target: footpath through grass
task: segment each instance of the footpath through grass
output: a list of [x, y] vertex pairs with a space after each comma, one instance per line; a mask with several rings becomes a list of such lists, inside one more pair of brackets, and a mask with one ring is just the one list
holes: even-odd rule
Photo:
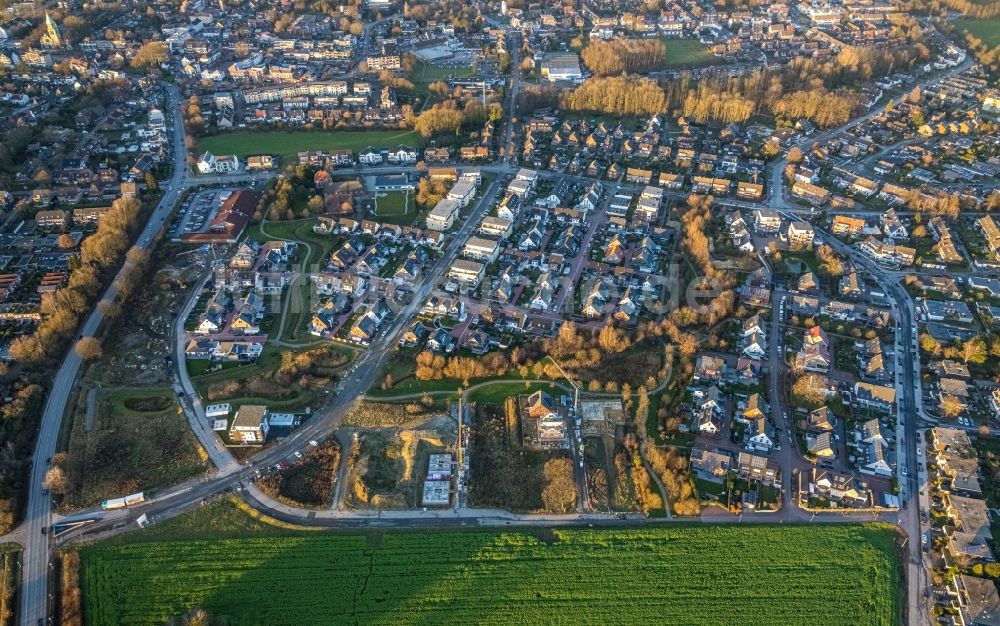
[[195, 511], [187, 521], [182, 518], [82, 549], [82, 580], [87, 624], [158, 624], [194, 605], [228, 619], [231, 626], [335, 623], [454, 624], [486, 623], [501, 624], [609, 623], [763, 624], [888, 625], [898, 623], [900, 582], [894, 531], [890, 525], [676, 525], [645, 528], [340, 532], [299, 532], [271, 527], [245, 517], [228, 501]]
[[243, 131], [205, 137], [199, 140], [199, 149], [219, 155], [234, 154], [241, 158], [251, 155], [267, 154], [278, 155], [281, 159], [281, 166], [297, 163], [299, 151], [348, 149], [356, 153], [370, 146], [377, 148], [394, 148], [401, 144], [416, 148], [423, 147], [423, 139], [417, 132], [404, 130], [336, 131]]

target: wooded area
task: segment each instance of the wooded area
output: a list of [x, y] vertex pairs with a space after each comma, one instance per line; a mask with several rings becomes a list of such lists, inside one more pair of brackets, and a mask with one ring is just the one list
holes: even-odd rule
[[612, 76], [627, 73], [643, 73], [662, 69], [666, 56], [666, 48], [660, 39], [618, 39], [610, 41], [594, 41], [581, 50], [581, 58], [589, 70], [596, 76]]

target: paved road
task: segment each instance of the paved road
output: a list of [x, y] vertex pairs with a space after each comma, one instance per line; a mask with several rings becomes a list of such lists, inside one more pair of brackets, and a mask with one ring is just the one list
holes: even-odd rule
[[897, 416], [899, 424], [897, 442], [897, 466], [901, 503], [899, 514], [899, 525], [906, 534], [908, 619], [907, 623], [913, 626], [926, 623], [929, 619], [923, 602], [923, 591], [926, 587], [926, 573], [922, 563], [921, 542], [921, 519], [919, 490], [924, 487], [919, 484], [920, 473], [917, 456], [918, 438], [918, 418], [922, 417], [921, 394], [919, 379], [919, 355], [916, 343], [916, 328], [912, 301], [902, 286], [879, 266], [852, 247], [842, 243], [827, 232], [817, 229], [817, 233], [836, 250], [870, 272], [893, 300], [892, 311], [897, 320], [896, 328], [895, 349], [898, 358], [895, 368], [897, 380]]
[[[840, 242], [828, 232], [818, 228], [816, 232], [835, 249], [869, 271], [893, 300], [892, 310], [896, 320], [896, 374], [898, 435], [897, 442], [897, 468], [901, 502], [898, 518], [899, 527], [908, 535], [905, 543], [907, 578], [907, 623], [913, 626], [929, 623], [930, 619], [923, 593], [927, 586], [926, 570], [922, 561], [921, 542], [922, 523], [920, 490], [926, 487], [922, 483], [926, 475], [918, 459], [918, 421], [926, 418], [922, 405], [918, 352], [913, 302], [899, 282], [899, 275], [884, 269], [853, 248]], [[786, 199], [783, 171], [787, 163], [787, 156], [783, 156], [772, 168], [769, 193], [770, 201], [775, 208], [786, 210], [792, 209]], [[825, 141], [882, 113], [886, 109], [884, 105], [841, 126], [809, 139], [803, 139], [797, 145], [804, 148], [811, 143]], [[932, 77], [918, 83], [922, 89], [967, 70], [973, 62], [970, 57], [965, 62], [943, 74]], [[849, 211], [853, 216], [861, 212]]]
[[[44, 411], [34, 458], [24, 527], [27, 533], [21, 602], [21, 624], [33, 626], [47, 614], [47, 576], [50, 553], [49, 537], [40, 533], [52, 520], [51, 499], [40, 490], [48, 459], [54, 454], [63, 415], [81, 363], [71, 350], [57, 373]], [[438, 277], [443, 274], [499, 189], [498, 180], [494, 180], [461, 230], [453, 236], [446, 251], [427, 278], [418, 288], [413, 301], [375, 341], [356, 363], [356, 375], [345, 380], [341, 392], [323, 407], [314, 418], [288, 438], [257, 457], [255, 463], [273, 463], [311, 439], [325, 436], [349, 407], [374, 381], [381, 359], [393, 345]], [[137, 242], [140, 248], [147, 249], [182, 192], [191, 186], [216, 183], [244, 183], [259, 176], [250, 174], [198, 179], [188, 177], [182, 124], [180, 120], [179, 96], [174, 86], [166, 85], [169, 109], [173, 118], [174, 173], [159, 204]], [[249, 476], [249, 468], [220, 474], [218, 478], [179, 488], [139, 509], [108, 515], [110, 519], [126, 519], [141, 512], [176, 512], [191, 507], [202, 499], [231, 487]], [[904, 528], [913, 540], [908, 543], [909, 570], [910, 624], [921, 623], [921, 613], [915, 611], [920, 572], [919, 509], [906, 497], [903, 516]], [[916, 419], [905, 420], [906, 446], [904, 467], [908, 468], [909, 478], [904, 481], [904, 494], [917, 492]], [[904, 350], [904, 379], [900, 410], [906, 415], [912, 415], [920, 400], [919, 393], [913, 398], [914, 351]], [[781, 209], [790, 208], [784, 198], [782, 176], [787, 159], [782, 159], [772, 169], [769, 205]], [[890, 290], [899, 305], [901, 332], [905, 341], [913, 327], [911, 303], [896, 283]], [[884, 107], [880, 107], [842, 126], [801, 142], [801, 146], [827, 138], [863, 122], [880, 113]], [[96, 307], [84, 323], [82, 334], [91, 337], [98, 332], [104, 317]], [[509, 153], [507, 163], [474, 168], [484, 172], [508, 173], [514, 169], [514, 155]], [[945, 74], [927, 80], [920, 84], [924, 86], [965, 70], [971, 64], [971, 60]], [[783, 516], [790, 519], [809, 518], [809, 513], [785, 506]], [[518, 66], [512, 66], [511, 103], [519, 89]], [[117, 276], [102, 297], [111, 300], [117, 295]], [[728, 199], [725, 204], [754, 208], [761, 206]], [[367, 168], [366, 171], [385, 173], [393, 168]], [[507, 145], [512, 147], [512, 133], [508, 127]], [[201, 438], [206, 437], [204, 430], [196, 428], [195, 433]], [[513, 46], [515, 61], [519, 56], [519, 46]], [[764, 519], [777, 520], [773, 515]]]
[[[82, 362], [74, 350], [70, 350], [55, 376], [42, 416], [40, 429], [33, 460], [24, 525], [27, 529], [21, 595], [20, 623], [25, 626], [35, 626], [39, 620], [47, 617], [50, 550], [49, 536], [41, 534], [43, 529], [50, 525], [52, 506], [51, 496], [42, 493], [40, 485], [48, 468], [48, 462], [55, 453], [63, 417]], [[185, 180], [187, 155], [176, 87], [166, 84], [167, 108], [173, 115], [174, 174], [168, 184], [161, 185], [165, 192], [137, 241], [136, 246], [146, 250], [163, 227], [166, 218], [177, 201]], [[95, 307], [84, 323], [80, 335], [89, 337], [97, 335], [104, 318], [101, 307]], [[130, 268], [123, 268], [105, 291], [101, 299], [111, 301], [116, 298], [122, 274]]]
[[792, 489], [792, 471], [794, 467], [794, 459], [793, 450], [796, 446], [794, 436], [790, 437], [786, 434], [791, 425], [784, 417], [787, 412], [787, 405], [785, 401], [787, 369], [783, 347], [784, 304], [786, 296], [784, 292], [775, 287], [772, 299], [772, 317], [768, 337], [770, 355], [768, 392], [771, 411], [776, 430], [775, 442], [785, 441], [778, 456], [781, 469], [782, 508], [793, 506]]
[[[884, 103], [861, 116], [854, 118], [842, 125], [828, 130], [812, 137], [804, 137], [794, 144], [806, 153], [812, 144], [824, 142], [869, 120], [883, 113], [889, 102], [888, 98]], [[768, 200], [773, 209], [791, 209], [796, 208], [788, 203], [784, 188], [784, 171], [788, 163], [787, 153], [784, 153], [780, 159], [772, 166], [768, 189]], [[973, 63], [971, 55], [966, 61], [943, 74], [932, 76], [916, 84], [922, 89], [956, 75], [969, 69]]]
[[173, 360], [182, 396], [179, 400], [194, 433], [216, 467], [224, 476], [240, 468], [239, 464], [212, 429], [212, 422], [206, 415], [200, 397], [196, 392], [189, 375], [186, 363], [185, 348], [185, 322], [196, 304], [204, 286], [212, 276], [212, 269], [210, 265], [201, 278], [192, 289], [188, 302], [176, 317], [173, 340], [174, 348]]
[[508, 165], [517, 165], [517, 152], [514, 142], [514, 120], [517, 103], [516, 99], [521, 86], [521, 74], [520, 70], [521, 56], [521, 32], [513, 29], [510, 33], [511, 60], [510, 75], [511, 73], [510, 100], [507, 110], [507, 123], [505, 143], [505, 159]]
[[[102, 517], [102, 525], [123, 525], [143, 513], [151, 515], [172, 514], [189, 509], [204, 499], [229, 489], [251, 476], [253, 465], [269, 465], [305, 446], [310, 439], [322, 439], [331, 432], [354, 403], [375, 382], [381, 361], [396, 343], [438, 279], [443, 275], [457, 256], [462, 244], [473, 231], [496, 197], [501, 186], [496, 178], [483, 192], [473, 211], [461, 229], [452, 235], [443, 254], [429, 270], [426, 279], [415, 291], [413, 300], [375, 340], [355, 363], [352, 376], [345, 378], [341, 391], [318, 410], [316, 416], [286, 439], [255, 457], [253, 463], [244, 468], [217, 454], [218, 438], [208, 427], [202, 412], [194, 405], [184, 406], [204, 427], [194, 427], [194, 433], [222, 470], [213, 478], [191, 481], [151, 500], [147, 505], [113, 513], [86, 511], [60, 520]], [[32, 485], [24, 527], [29, 536], [25, 544], [25, 561], [21, 600], [21, 625], [34, 626], [48, 614], [48, 566], [51, 554], [50, 535], [43, 535], [41, 531], [53, 522], [51, 498], [39, 489], [46, 470], [46, 462], [55, 452], [60, 427], [70, 394], [81, 365], [80, 359], [71, 350], [58, 373], [44, 411], [31, 480]], [[164, 195], [139, 239], [140, 247], [146, 248], [162, 227], [168, 214], [188, 184], [183, 136], [176, 88], [168, 86], [170, 108], [174, 113], [175, 144], [181, 147], [175, 155], [175, 172]], [[104, 319], [98, 306], [89, 316], [83, 328], [84, 336], [95, 335]], [[102, 297], [113, 300], [117, 293], [118, 276]]]

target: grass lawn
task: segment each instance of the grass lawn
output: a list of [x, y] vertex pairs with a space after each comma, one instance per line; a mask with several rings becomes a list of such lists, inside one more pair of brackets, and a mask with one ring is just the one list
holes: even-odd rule
[[410, 75], [410, 78], [414, 84], [413, 94], [425, 97], [431, 94], [428, 88], [429, 84], [436, 81], [443, 81], [447, 82], [450, 78], [464, 78], [474, 76], [476, 72], [475, 68], [467, 66], [463, 67], [440, 67], [421, 62], [416, 65]]
[[704, 493], [719, 497], [723, 496], [726, 492], [726, 488], [725, 484], [706, 480], [699, 478], [695, 478], [695, 486], [699, 493]]
[[[344, 239], [339, 236], [327, 236], [315, 233], [312, 229], [316, 222], [316, 218], [281, 221], [271, 221], [251, 227], [248, 232], [248, 237], [259, 241], [276, 240], [294, 241], [303, 244], [298, 251], [293, 268], [303, 276], [323, 269], [330, 254]], [[312, 341], [313, 337], [307, 334], [307, 327], [313, 310], [317, 303], [313, 301], [313, 292], [307, 280], [292, 280], [292, 282], [282, 295], [283, 299], [292, 298], [287, 310], [289, 317], [284, 326], [284, 332], [280, 339], [291, 342], [321, 345], [322, 341]], [[272, 324], [273, 332], [281, 327], [280, 315], [276, 315]]]
[[389, 192], [379, 193], [376, 202], [376, 214], [372, 217], [381, 222], [400, 225], [410, 225], [415, 218], [417, 213], [414, 194], [404, 191]]
[[722, 59], [716, 56], [697, 40], [687, 39], [673, 39], [667, 38], [662, 40], [666, 47], [666, 68], [693, 68], [704, 67], [723, 63]]
[[[406, 349], [394, 351], [383, 366], [383, 371], [365, 395], [371, 398], [389, 398], [400, 395], [430, 392], [456, 391], [461, 387], [465, 386], [463, 381], [455, 379], [419, 380], [414, 376], [415, 364], [415, 351]], [[491, 402], [500, 402], [513, 393], [531, 393], [522, 391], [527, 388], [532, 391], [538, 388], [551, 386], [545, 380], [528, 387], [523, 383], [512, 383], [491, 385], [470, 393], [470, 401]], [[474, 386], [487, 380], [498, 381], [505, 379], [521, 379], [520, 373], [515, 370], [505, 374], [487, 379], [471, 379], [468, 386]], [[386, 374], [391, 375], [395, 382], [391, 389], [382, 389], [381, 385]]]
[[449, 67], [437, 66], [425, 63], [420, 63], [415, 67], [412, 75], [414, 82], [431, 82], [439, 80], [446, 80], [450, 78], [465, 78], [475, 75], [475, 70], [472, 66], [454, 67]]
[[83, 413], [75, 420], [69, 441], [67, 458], [63, 465], [71, 486], [63, 502], [70, 508], [91, 506], [103, 499], [177, 483], [202, 473], [207, 467], [207, 457], [195, 438], [172, 390], [168, 386], [100, 392], [96, 401], [94, 429], [85, 433]]
[[[255, 362], [194, 377], [192, 383], [204, 403], [228, 402], [235, 408], [243, 404], [264, 404], [270, 408], [297, 411], [313, 405], [317, 397], [322, 397], [327, 378], [340, 372], [356, 355], [353, 350], [324, 341], [294, 349], [266, 344], [261, 355]], [[283, 352], [294, 354], [309, 352], [315, 354], [318, 349], [323, 349], [315, 370], [301, 369], [298, 376], [290, 383], [280, 382], [274, 377], [281, 366]]]
[[303, 532], [271, 527], [245, 516], [232, 502], [226, 501], [201, 508], [187, 516], [81, 549], [81, 576], [86, 624], [159, 624], [195, 605], [235, 625], [324, 623], [471, 624], [621, 623], [624, 610], [635, 623], [651, 623], [669, 615], [673, 624], [896, 624], [899, 612], [899, 567], [892, 525], [684, 525], [621, 529], [452, 530]]
[[230, 361], [212, 361], [209, 359], [190, 359], [186, 360], [189, 376], [194, 377], [202, 375], [216, 371], [220, 371], [228, 369], [232, 369], [240, 366], [240, 362]]
[[370, 146], [387, 148], [402, 144], [418, 148], [422, 147], [424, 141], [417, 132], [404, 130], [375, 130], [371, 131], [298, 131], [294, 132], [278, 131], [243, 131], [201, 138], [198, 149], [216, 154], [234, 154], [241, 158], [257, 154], [270, 154], [280, 156], [282, 165], [296, 164], [299, 151], [346, 149], [357, 152]]
[[523, 395], [530, 394], [538, 390], [543, 390], [554, 396], [564, 395], [568, 393], [560, 387], [546, 382], [537, 382], [535, 383], [498, 383], [470, 392], [468, 397], [470, 402], [480, 402], [501, 403], [513, 395]]
[[1000, 17], [996, 18], [982, 20], [967, 18], [958, 19], [953, 22], [956, 27], [970, 33], [974, 36], [983, 41], [986, 46], [992, 48], [1000, 45]]

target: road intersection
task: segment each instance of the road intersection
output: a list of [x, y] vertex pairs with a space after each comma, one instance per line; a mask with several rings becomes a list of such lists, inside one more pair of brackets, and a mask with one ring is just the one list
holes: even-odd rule
[[[414, 292], [412, 300], [359, 357], [338, 394], [333, 394], [316, 415], [290, 436], [256, 456], [250, 466], [236, 463], [210, 427], [183, 365], [182, 345], [175, 356], [184, 408], [194, 432], [219, 470], [211, 477], [199, 479], [171, 488], [136, 509], [104, 513], [89, 511], [67, 516], [53, 515], [51, 498], [40, 487], [56, 447], [63, 416], [82, 364], [75, 352], [69, 351], [55, 377], [44, 410], [31, 472], [30, 491], [22, 532], [25, 551], [20, 607], [21, 625], [34, 626], [49, 614], [50, 595], [48, 587], [53, 544], [82, 535], [82, 529], [107, 531], [125, 527], [136, 515], [145, 514], [151, 519], [178, 514], [231, 489], [241, 489], [253, 505], [275, 517], [299, 523], [348, 526], [380, 523], [402, 525], [472, 523], [478, 524], [625, 523], [671, 523], [634, 518], [613, 519], [603, 514], [562, 516], [557, 518], [516, 516], [508, 513], [461, 509], [451, 515], [413, 511], [377, 516], [339, 511], [335, 514], [290, 510], [252, 488], [253, 466], [272, 465], [309, 441], [329, 436], [353, 405], [375, 382], [381, 361], [399, 339], [410, 319], [458, 254], [460, 247], [492, 204], [502, 187], [501, 177], [516, 172], [512, 120], [508, 122], [504, 160], [474, 168], [495, 175], [481, 195], [478, 203]], [[899, 276], [885, 270], [827, 233], [821, 233], [836, 250], [870, 272], [892, 298], [900, 365], [896, 368], [901, 436], [900, 479], [902, 505], [897, 520], [907, 536], [907, 586], [909, 624], [920, 624], [927, 618], [920, 599], [927, 580], [920, 553], [921, 512], [918, 494], [923, 487], [916, 448], [918, 419], [923, 418], [913, 302], [898, 282]], [[179, 97], [176, 87], [165, 84], [166, 110], [171, 111], [174, 172], [170, 180], [161, 185], [165, 192], [135, 245], [147, 251], [156, 241], [180, 197], [189, 189], [203, 184], [242, 185], [260, 177], [248, 174], [201, 178], [189, 176]], [[791, 472], [784, 472], [784, 505], [778, 513], [755, 513], [736, 519], [728, 514], [717, 519], [707, 516], [703, 521], [771, 521], [808, 522], [818, 517], [793, 504]], [[783, 157], [772, 168], [769, 200], [761, 204], [728, 200], [721, 203], [748, 208], [775, 208], [791, 216], [797, 209], [786, 200], [784, 173], [787, 157]], [[42, 532], [56, 522], [88, 518], [100, 520], [56, 538]], [[800, 147], [834, 136], [880, 113], [884, 106], [802, 143]], [[85, 320], [80, 336], [97, 336], [104, 320], [100, 305]], [[872, 512], [818, 516], [825, 521], [871, 521]], [[359, 170], [372, 174], [416, 171], [414, 167], [381, 167]], [[794, 464], [793, 441], [788, 441], [782, 454], [786, 468]], [[119, 273], [101, 297], [112, 301], [118, 293]], [[516, 98], [518, 81], [515, 63], [510, 110]], [[939, 80], [968, 68], [968, 63], [932, 80]], [[772, 368], [782, 358], [775, 347], [771, 349]], [[184, 313], [178, 316], [176, 333], [183, 332]], [[586, 177], [563, 176], [575, 182], [594, 182]], [[621, 190], [637, 190], [642, 187], [622, 184]], [[778, 388], [770, 390], [772, 398], [782, 395]], [[514, 59], [519, 59], [519, 46], [515, 45]], [[779, 420], [781, 430], [788, 425]]]

